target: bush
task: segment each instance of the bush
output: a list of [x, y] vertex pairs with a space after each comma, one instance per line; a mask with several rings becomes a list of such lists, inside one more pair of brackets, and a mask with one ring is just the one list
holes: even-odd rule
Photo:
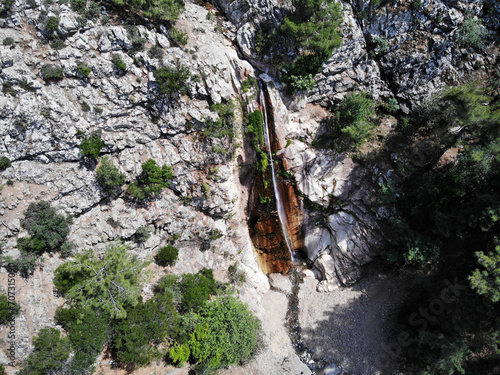
[[141, 290], [142, 277], [141, 272], [148, 262], [142, 262], [127, 251], [128, 247], [121, 245], [115, 245], [108, 248], [102, 258], [98, 258], [90, 251], [76, 255], [74, 260], [64, 263], [55, 270], [54, 285], [76, 306], [93, 308], [113, 318], [123, 319], [127, 315], [125, 307], [137, 305]]
[[124, 71], [128, 68], [127, 67], [126, 65], [119, 54], [116, 53], [112, 55], [112, 61], [115, 66], [118, 70]]
[[456, 35], [456, 39], [458, 43], [462, 46], [467, 47], [473, 47], [478, 49], [482, 49], [485, 45], [486, 38], [487, 38], [489, 33], [487, 29], [483, 26], [481, 20], [469, 18], [467, 19], [460, 25]]
[[31, 252], [27, 252], [21, 248], [20, 251], [21, 255], [17, 260], [7, 256], [3, 257], [4, 264], [13, 264], [12, 268], [13, 272], [17, 273], [23, 277], [26, 278], [30, 277], [33, 273], [36, 265], [37, 259], [37, 255]]
[[61, 373], [63, 367], [71, 351], [71, 346], [68, 337], [62, 337], [59, 330], [52, 328], [45, 328], [40, 330], [38, 336], [33, 339], [34, 350], [29, 356], [21, 369], [18, 373], [19, 375], [52, 374]]
[[143, 243], [147, 241], [151, 235], [149, 230], [147, 226], [141, 226], [143, 227], [139, 227], [134, 234], [133, 238], [136, 243]]
[[0, 295], [0, 324], [6, 324], [16, 316], [20, 313], [19, 312], [20, 306], [15, 302], [14, 301], [10, 302], [5, 294], [1, 294], [3, 295]]
[[59, 24], [60, 20], [59, 17], [52, 16], [48, 18], [45, 24], [45, 28], [47, 31], [54, 32], [58, 30], [59, 28]]
[[129, 365], [144, 366], [150, 363], [151, 361], [160, 359], [164, 353], [157, 347], [167, 339], [176, 336], [179, 328], [179, 318], [172, 300], [172, 296], [168, 294], [160, 294], [149, 300], [144, 303], [140, 303], [134, 307], [127, 309], [127, 317], [114, 325], [115, 336], [114, 339], [114, 346], [116, 350], [116, 357], [121, 363]]
[[82, 101], [81, 106], [82, 111], [85, 112], [89, 112], [91, 109], [90, 105], [85, 101]]
[[110, 329], [108, 323], [108, 317], [95, 309], [76, 307], [65, 308], [59, 307], [56, 311], [55, 318], [60, 325], [68, 332], [68, 337], [76, 354], [70, 364], [70, 374], [89, 374], [93, 373], [93, 366], [97, 357], [102, 351], [110, 338]]
[[154, 46], [148, 51], [148, 55], [150, 58], [161, 59], [163, 58], [164, 53], [163, 49], [159, 46]]
[[142, 165], [142, 173], [138, 176], [137, 181], [128, 186], [128, 191], [135, 199], [139, 200], [150, 199], [158, 195], [162, 188], [166, 188], [170, 185], [170, 181], [174, 176], [171, 167], [164, 165], [160, 168], [153, 159], [150, 159]]
[[216, 286], [212, 271], [213, 270], [204, 268], [196, 274], [187, 274], [183, 275], [179, 286], [182, 294], [181, 306], [184, 312], [197, 312], [202, 306], [204, 301], [208, 300], [210, 296], [216, 292]]
[[178, 253], [179, 253], [178, 249], [171, 245], [167, 245], [167, 246], [161, 248], [156, 256], [156, 262], [161, 266], [171, 266], [175, 264], [175, 263], [178, 259]]
[[83, 63], [79, 63], [77, 67], [77, 71], [84, 77], [88, 77], [92, 71], [91, 68], [90, 68]]
[[66, 47], [66, 45], [62, 39], [58, 38], [54, 38], [50, 43], [51, 48], [55, 49], [56, 50], [60, 50]]
[[180, 64], [179, 64], [174, 67], [165, 66], [158, 69], [153, 73], [158, 89], [160, 96], [165, 97], [171, 100], [180, 95], [186, 95], [188, 88], [188, 84], [192, 77], [188, 68]]
[[21, 221], [21, 226], [29, 232], [31, 238], [22, 240], [26, 250], [30, 249], [39, 252], [45, 250], [54, 250], [63, 245], [69, 232], [69, 228], [72, 222], [72, 217], [56, 213], [56, 209], [51, 207], [49, 202], [45, 201], [30, 203], [24, 217]]
[[9, 158], [5, 156], [1, 156], [3, 157], [0, 157], [0, 172], [5, 170], [11, 166], [11, 163]]
[[170, 36], [175, 45], [179, 46], [183, 46], [187, 44], [188, 40], [188, 34], [184, 32], [173, 27], [170, 30]]
[[3, 45], [8, 46], [13, 45], [15, 43], [14, 39], [10, 37], [7, 37], [3, 39]]
[[364, 143], [365, 139], [371, 136], [372, 132], [375, 127], [371, 119], [375, 112], [375, 103], [368, 97], [365, 92], [348, 94], [337, 107], [335, 113], [336, 123], [339, 130], [347, 136], [351, 144], [355, 146], [359, 146]]
[[93, 158], [97, 158], [99, 155], [101, 150], [104, 146], [104, 144], [100, 137], [99, 133], [93, 132], [90, 136], [83, 138], [83, 139], [79, 147], [81, 151], [82, 156], [87, 156]]
[[[151, 0], [151, 1], [143, 3], [142, 9], [144, 10], [144, 14], [148, 17], [155, 18], [171, 22], [176, 20], [184, 9], [185, 5], [184, 0]], [[113, 0], [116, 1], [122, 1], [120, 0]]]
[[96, 169], [97, 180], [103, 189], [105, 193], [110, 194], [119, 190], [121, 186], [125, 183], [126, 179], [125, 175], [119, 171], [119, 169], [115, 166], [113, 164], [109, 156], [105, 155], [100, 161], [99, 165]]
[[[238, 300], [230, 296], [225, 296], [216, 299], [212, 302], [204, 302], [200, 308], [200, 314], [201, 320], [192, 334], [189, 341], [186, 345], [190, 350], [191, 357], [197, 362], [197, 367], [200, 373], [208, 372], [234, 364], [240, 364], [251, 359], [255, 355], [261, 344], [262, 333], [260, 321]], [[178, 348], [171, 356], [180, 357]]]
[[63, 78], [63, 74], [64, 70], [62, 67], [58, 67], [51, 64], [44, 64], [41, 68], [40, 72], [42, 77], [45, 81], [50, 81], [59, 80]]

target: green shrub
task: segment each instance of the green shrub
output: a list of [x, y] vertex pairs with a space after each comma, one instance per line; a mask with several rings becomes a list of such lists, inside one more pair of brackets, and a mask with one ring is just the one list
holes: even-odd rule
[[[216, 121], [208, 120], [205, 124], [205, 129], [203, 132], [204, 136], [212, 138], [219, 138], [219, 139], [227, 137], [231, 140], [233, 140], [235, 133], [234, 125], [235, 125], [234, 103], [230, 100], [227, 104], [221, 103], [212, 105], [211, 108], [218, 116]], [[218, 146], [213, 145], [213, 148]]]
[[85, 10], [87, 4], [87, 0], [71, 0], [71, 6], [74, 11], [81, 13]]
[[37, 337], [33, 339], [34, 350], [29, 356], [18, 373], [19, 375], [52, 374], [61, 373], [63, 367], [71, 351], [71, 346], [68, 337], [62, 337], [59, 330], [52, 328], [45, 328], [40, 330]]
[[148, 263], [139, 260], [128, 252], [128, 247], [121, 245], [114, 245], [107, 248], [102, 258], [98, 258], [90, 251], [75, 255], [74, 260], [64, 263], [55, 270], [54, 284], [75, 306], [93, 308], [113, 318], [120, 319], [126, 317], [127, 313], [125, 307], [137, 305], [141, 292], [142, 270]]
[[85, 18], [89, 20], [96, 20], [101, 14], [101, 10], [99, 4], [93, 1], [90, 1], [84, 13]]
[[21, 226], [29, 232], [31, 238], [25, 241], [31, 241], [33, 248], [38, 251], [42, 250], [54, 250], [58, 248], [64, 243], [69, 232], [69, 228], [72, 222], [72, 217], [63, 215], [57, 213], [55, 208], [51, 207], [49, 202], [45, 201], [31, 202], [24, 214], [24, 217], [21, 221]]
[[81, 151], [82, 156], [87, 156], [93, 158], [97, 158], [99, 155], [101, 150], [104, 146], [104, 144], [100, 137], [99, 133], [94, 132], [89, 137], [84, 137], [79, 147]]
[[489, 33], [487, 29], [483, 26], [480, 19], [475, 19], [469, 18], [464, 21], [459, 27], [456, 34], [456, 39], [458, 43], [462, 46], [467, 47], [473, 47], [478, 49], [482, 49], [485, 45], [485, 42], [487, 38]]
[[45, 81], [50, 81], [59, 80], [63, 78], [63, 74], [64, 70], [62, 67], [58, 67], [51, 64], [44, 64], [41, 68], [40, 72], [42, 77]]
[[19, 312], [20, 307], [15, 301], [9, 302], [7, 295], [3, 294], [1, 295], [0, 296], [0, 325], [7, 323], [20, 313]]
[[146, 226], [142, 226], [137, 229], [133, 236], [134, 242], [139, 243], [139, 244], [142, 243], [146, 242], [149, 238], [151, 234], [149, 228]]
[[51, 48], [58, 50], [62, 49], [66, 47], [66, 45], [62, 39], [58, 38], [54, 38], [50, 43]]
[[228, 267], [228, 273], [229, 279], [232, 284], [238, 284], [240, 285], [244, 283], [246, 279], [246, 275], [243, 271], [239, 270], [238, 264], [237, 262]]
[[171, 245], [167, 245], [167, 246], [161, 248], [156, 256], [156, 263], [162, 266], [173, 266], [178, 259], [178, 253], [179, 253], [178, 249]]
[[54, 32], [58, 30], [59, 28], [59, 24], [60, 20], [59, 17], [52, 16], [48, 18], [45, 24], [45, 28], [47, 31]]
[[128, 186], [128, 191], [135, 199], [139, 200], [150, 199], [158, 195], [162, 188], [170, 187], [170, 181], [174, 176], [171, 167], [164, 165], [160, 168], [153, 159], [150, 159], [142, 165], [142, 173], [138, 176], [137, 181]]
[[14, 4], [14, 0], [1, 0], [0, 3], [0, 17], [5, 17], [11, 9], [12, 5]]
[[159, 294], [144, 303], [140, 303], [134, 307], [128, 308], [126, 318], [116, 323], [114, 326], [115, 335], [114, 340], [114, 347], [116, 350], [116, 357], [123, 364], [139, 366], [144, 366], [150, 363], [151, 361], [160, 359], [165, 353], [157, 347], [167, 339], [176, 336], [179, 328], [179, 318], [172, 300], [172, 296], [168, 294]]
[[241, 82], [243, 92], [247, 92], [251, 89], [250, 88], [255, 87], [257, 81], [254, 77], [250, 76], [249, 77]]
[[351, 143], [355, 146], [359, 146], [364, 143], [366, 138], [370, 137], [375, 126], [371, 119], [375, 112], [375, 103], [363, 92], [358, 93], [351, 93], [346, 96], [337, 107], [335, 111], [336, 124], [342, 133], [346, 135]]
[[212, 271], [213, 270], [204, 268], [196, 274], [187, 274], [183, 275], [180, 284], [180, 289], [182, 294], [181, 307], [184, 312], [197, 312], [202, 306], [204, 301], [207, 301], [211, 295], [215, 294], [216, 290], [216, 286]]
[[159, 46], [155, 46], [149, 49], [151, 50], [148, 51], [148, 55], [150, 58], [161, 59], [163, 58], [164, 53], [163, 49]]
[[86, 64], [79, 62], [77, 66], [77, 71], [84, 77], [88, 77], [92, 71]]
[[59, 307], [56, 311], [55, 318], [60, 325], [68, 332], [68, 337], [75, 352], [75, 354], [69, 366], [71, 374], [88, 374], [93, 373], [93, 366], [98, 356], [102, 351], [109, 340], [111, 335], [108, 322], [109, 318], [95, 309], [76, 307], [65, 308]]
[[229, 296], [223, 296], [212, 301], [203, 303], [199, 313], [201, 320], [192, 334], [188, 343], [191, 356], [197, 363], [197, 368], [201, 374], [234, 364], [240, 364], [251, 359], [255, 355], [261, 344], [262, 340], [261, 323], [248, 309], [245, 305], [233, 297]]
[[7, 256], [3, 257], [4, 264], [13, 264], [12, 268], [15, 273], [17, 273], [23, 277], [26, 278], [30, 277], [34, 272], [38, 257], [37, 254], [20, 249], [20, 256], [17, 260]]
[[15, 43], [14, 39], [10, 37], [7, 37], [3, 39], [3, 45], [8, 46], [15, 44]]
[[116, 68], [121, 71], [125, 71], [127, 68], [126, 64], [125, 63], [122, 59], [120, 55], [117, 53], [116, 53], [112, 55], [112, 61]]
[[186, 45], [188, 41], [188, 37], [187, 33], [184, 32], [173, 27], [170, 30], [170, 37], [174, 44], [178, 46], [182, 46]]
[[178, 63], [175, 67], [171, 67], [165, 66], [155, 70], [153, 74], [157, 85], [160, 96], [165, 97], [171, 100], [180, 95], [184, 95], [187, 93], [189, 82], [192, 78], [192, 76], [188, 68]]
[[91, 109], [90, 105], [85, 101], [82, 101], [81, 104], [81, 108], [83, 112], [89, 112]]
[[[170, 22], [174, 21], [179, 17], [180, 13], [184, 10], [185, 4], [183, 0], [154, 0], [147, 2], [141, 2], [144, 13], [147, 17], [156, 18]], [[121, 0], [112, 0], [115, 1], [123, 1]]]
[[0, 172], [5, 170], [11, 166], [11, 162], [9, 158], [5, 156], [1, 156], [3, 157], [0, 157]]
[[476, 257], [478, 258], [478, 262], [482, 267], [482, 269], [475, 269], [469, 279], [472, 288], [480, 295], [484, 295], [494, 303], [500, 301], [500, 245], [495, 247], [495, 251], [486, 255], [482, 252], [476, 252]]
[[120, 172], [118, 168], [114, 166], [109, 156], [105, 155], [100, 161], [99, 165], [96, 169], [97, 180], [103, 189], [105, 193], [110, 194], [117, 191], [125, 183], [126, 179], [124, 174]]

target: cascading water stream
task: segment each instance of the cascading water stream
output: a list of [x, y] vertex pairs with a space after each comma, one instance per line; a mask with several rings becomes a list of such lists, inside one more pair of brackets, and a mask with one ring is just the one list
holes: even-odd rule
[[287, 232], [287, 228], [288, 224], [286, 212], [284, 208], [282, 198], [278, 187], [272, 153], [269, 129], [267, 108], [262, 82], [259, 82], [260, 88], [260, 94], [259, 98], [263, 120], [264, 136], [266, 146], [268, 153], [271, 170], [273, 186], [276, 202], [278, 216], [285, 241], [290, 254], [290, 258], [293, 262], [294, 256], [293, 247]]

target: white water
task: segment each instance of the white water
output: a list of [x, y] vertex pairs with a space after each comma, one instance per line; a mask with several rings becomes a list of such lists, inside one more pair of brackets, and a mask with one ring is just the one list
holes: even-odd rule
[[269, 157], [269, 162], [271, 166], [272, 178], [273, 185], [278, 215], [282, 231], [292, 260], [293, 260], [293, 248], [290, 240], [287, 233], [287, 224], [288, 224], [286, 212], [283, 206], [281, 195], [278, 188], [271, 148], [269, 130], [267, 109], [262, 84], [260, 81], [260, 103], [262, 111], [264, 134], [265, 142]]

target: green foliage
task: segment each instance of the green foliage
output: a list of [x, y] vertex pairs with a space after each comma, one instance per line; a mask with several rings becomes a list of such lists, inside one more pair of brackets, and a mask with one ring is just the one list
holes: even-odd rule
[[336, 108], [335, 113], [336, 124], [339, 130], [346, 135], [350, 143], [356, 147], [360, 146], [364, 143], [366, 138], [370, 137], [375, 126], [371, 120], [371, 118], [375, 112], [375, 103], [363, 92], [358, 93], [351, 93], [346, 96]]
[[40, 252], [44, 250], [54, 250], [63, 245], [69, 232], [69, 228], [72, 222], [72, 217], [63, 215], [57, 213], [55, 208], [50, 207], [50, 203], [45, 201], [30, 203], [24, 217], [21, 221], [21, 226], [28, 231], [31, 237], [30, 239], [23, 240], [25, 245], [24, 250], [30, 249], [36, 252]]
[[176, 311], [170, 294], [159, 294], [144, 303], [140, 303], [133, 307], [127, 309], [127, 314], [126, 318], [117, 322], [114, 326], [115, 333], [114, 342], [114, 346], [116, 350], [116, 355], [119, 361], [125, 364], [140, 366], [144, 366], [155, 360], [160, 359], [164, 354], [157, 346], [169, 338], [177, 336], [179, 321], [178, 314]]
[[68, 337], [61, 337], [60, 333], [61, 332], [53, 328], [45, 328], [40, 330], [38, 336], [33, 339], [34, 350], [29, 356], [21, 369], [18, 373], [20, 375], [39, 375], [60, 373], [71, 351], [71, 346]]
[[188, 68], [178, 63], [175, 67], [164, 66], [154, 71], [153, 75], [158, 86], [158, 89], [160, 96], [172, 100], [180, 95], [186, 95], [189, 85], [189, 81], [193, 78]]
[[13, 266], [14, 272], [19, 273], [22, 277], [27, 278], [33, 274], [36, 265], [37, 259], [37, 254], [32, 252], [28, 252], [20, 248], [20, 252], [21, 254], [19, 258], [15, 259], [8, 256], [3, 257], [4, 264], [12, 264]]
[[14, 0], [0, 0], [0, 17], [4, 17], [8, 14], [11, 9], [12, 5], [14, 4]]
[[79, 64], [78, 62], [77, 71], [84, 77], [88, 77], [92, 71], [85, 63], [80, 62]]
[[471, 286], [479, 295], [483, 295], [490, 299], [493, 302], [498, 302], [500, 299], [500, 245], [495, 247], [495, 251], [487, 254], [487, 255], [482, 252], [477, 252], [476, 255], [479, 263], [483, 268], [483, 270], [475, 269], [469, 278]]
[[230, 101], [226, 104], [222, 103], [212, 105], [211, 109], [217, 113], [218, 117], [216, 121], [208, 120], [205, 125], [205, 129], [203, 133], [206, 137], [215, 138], [223, 138], [227, 137], [231, 140], [233, 140], [235, 135], [235, 131], [234, 127], [235, 123], [234, 108], [234, 103]]
[[3, 294], [1, 295], [0, 296], [0, 325], [6, 324], [16, 316], [20, 313], [19, 312], [20, 306], [14, 301], [9, 302], [7, 295]]
[[51, 16], [50, 18], [49, 16], [45, 24], [45, 29], [48, 31], [52, 32], [56, 32], [59, 28], [59, 24], [60, 20], [59, 17]]
[[240, 285], [244, 283], [246, 279], [246, 275], [245, 275], [244, 271], [239, 270], [238, 263], [236, 262], [228, 267], [228, 273], [229, 279], [232, 284], [238, 284]]
[[55, 66], [51, 64], [45, 64], [41, 67], [40, 71], [42, 78], [46, 81], [53, 81], [62, 79], [64, 70], [62, 67]]
[[134, 234], [133, 238], [136, 243], [142, 243], [146, 242], [149, 238], [151, 234], [149, 228], [146, 226], [141, 226], [143, 227], [139, 227]]
[[97, 180], [103, 189], [106, 194], [111, 194], [119, 190], [121, 186], [125, 183], [126, 179], [125, 175], [119, 171], [119, 170], [113, 163], [108, 155], [105, 155], [100, 161], [99, 165], [96, 169], [96, 174]]
[[291, 86], [293, 92], [305, 89], [311, 89], [315, 86], [313, 76], [319, 72], [323, 63], [329, 59], [334, 49], [341, 45], [341, 40], [339, 26], [342, 21], [342, 12], [340, 3], [333, 0], [293, 0], [292, 3], [294, 9], [285, 20], [281, 27], [281, 32], [294, 40], [293, 45], [299, 50], [304, 51], [294, 63], [286, 65], [283, 71], [283, 81]]
[[58, 38], [54, 38], [50, 43], [51, 48], [55, 49], [56, 50], [60, 50], [66, 47], [66, 45], [62, 39]]
[[116, 53], [112, 55], [112, 61], [116, 68], [121, 71], [124, 71], [128, 68], [127, 67], [125, 63], [122, 59], [120, 55], [121, 54]]
[[91, 109], [90, 105], [85, 101], [82, 101], [81, 106], [82, 111], [85, 112], [89, 112]]
[[180, 283], [180, 288], [182, 295], [181, 306], [183, 311], [188, 312], [192, 311], [197, 312], [202, 306], [204, 301], [208, 300], [211, 295], [215, 294], [216, 290], [216, 286], [212, 271], [213, 270], [204, 268], [196, 274], [184, 274]]
[[249, 77], [241, 82], [242, 89], [245, 93], [249, 91], [250, 89], [256, 85], [257, 81], [254, 77], [250, 76]]
[[162, 188], [170, 187], [170, 181], [174, 176], [171, 167], [164, 165], [160, 168], [153, 159], [148, 159], [142, 166], [142, 173], [138, 176], [137, 181], [128, 186], [128, 191], [135, 199], [140, 200], [151, 199], [158, 195]]
[[163, 58], [164, 53], [163, 49], [159, 46], [154, 46], [148, 51], [148, 55], [150, 58], [161, 59]]
[[5, 156], [1, 156], [3, 157], [0, 157], [0, 172], [5, 170], [11, 166], [11, 162], [9, 158]]
[[173, 27], [172, 27], [169, 32], [171, 40], [173, 41], [175, 45], [180, 46], [184, 46], [187, 44], [188, 40], [188, 34], [184, 32]]
[[387, 38], [377, 36], [372, 39], [372, 57], [379, 57], [387, 53], [389, 48]]
[[248, 123], [247, 127], [247, 131], [252, 134], [252, 143], [254, 148], [261, 147], [265, 146], [264, 134], [263, 123], [263, 119], [261, 111], [257, 109], [249, 114], [247, 118]]
[[85, 10], [87, 4], [87, 0], [71, 0], [71, 6], [74, 11], [81, 13]]
[[177, 344], [170, 349], [168, 354], [169, 354], [170, 359], [179, 366], [182, 367], [185, 362], [188, 361], [191, 353], [190, 349], [188, 344], [183, 344], [181, 345]]
[[175, 263], [178, 259], [178, 253], [179, 253], [178, 249], [171, 245], [167, 245], [167, 246], [160, 248], [160, 249], [156, 257], [156, 261], [158, 265], [165, 266], [171, 266], [175, 264]]
[[88, 136], [89, 137], [84, 137], [79, 147], [81, 151], [82, 156], [87, 156], [93, 158], [97, 158], [99, 155], [101, 150], [104, 146], [104, 144], [100, 137], [100, 133], [95, 132]]
[[2, 43], [3, 43], [4, 46], [8, 46], [16, 44], [15, 43], [14, 39], [10, 37], [5, 37], [7, 38], [4, 38]]
[[1, 365], [0, 363], [0, 375], [8, 375], [5, 370], [5, 369], [4, 365]]
[[68, 333], [68, 337], [76, 354], [70, 364], [70, 374], [88, 374], [93, 373], [93, 365], [97, 357], [103, 350], [110, 337], [110, 329], [108, 325], [108, 317], [94, 309], [81, 307], [75, 307], [65, 308], [59, 307], [56, 311], [55, 319], [61, 324]]
[[92, 308], [102, 312], [113, 318], [125, 318], [127, 313], [124, 306], [133, 306], [137, 305], [141, 290], [142, 270], [148, 263], [139, 260], [134, 256], [128, 253], [128, 247], [121, 245], [109, 246], [101, 260], [89, 251], [76, 255], [74, 260], [64, 263], [55, 270], [54, 284], [75, 306]]
[[484, 48], [486, 39], [489, 33], [487, 29], [483, 26], [481, 20], [477, 19], [469, 18], [464, 21], [459, 27], [456, 34], [456, 39], [458, 43], [462, 46], [467, 47], [473, 47], [479, 49]]
[[234, 364], [239, 364], [252, 358], [258, 349], [261, 341], [261, 328], [260, 321], [250, 313], [247, 307], [233, 297], [229, 296], [222, 296], [211, 302], [206, 302], [201, 306], [200, 313], [201, 321], [192, 334], [188, 343], [191, 355], [197, 362], [197, 366], [200, 371], [211, 371]]

